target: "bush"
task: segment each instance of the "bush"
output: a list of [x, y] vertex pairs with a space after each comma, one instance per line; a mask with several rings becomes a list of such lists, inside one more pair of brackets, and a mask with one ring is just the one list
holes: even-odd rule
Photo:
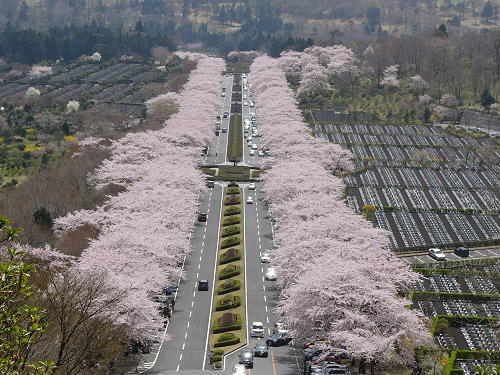
[[210, 357], [210, 362], [212, 363], [217, 362], [221, 362], [223, 357], [222, 355], [212, 355], [212, 357]]
[[240, 244], [240, 236], [230, 236], [232, 237], [228, 237], [223, 240], [222, 241], [220, 245], [221, 249], [225, 249], [225, 248]]
[[229, 312], [225, 313], [214, 322], [213, 329], [213, 333], [221, 333], [241, 329], [242, 325], [241, 317], [236, 313], [232, 313]]
[[239, 343], [241, 338], [237, 337], [234, 333], [225, 333], [217, 337], [215, 344], [214, 342], [214, 347], [218, 347], [234, 345]]
[[221, 311], [237, 307], [241, 305], [241, 297], [239, 296], [227, 296], [220, 298], [217, 300], [216, 307], [216, 311]]
[[225, 237], [237, 234], [241, 233], [240, 232], [240, 226], [238, 225], [234, 225], [223, 228], [223, 229], [221, 233], [222, 237]]
[[219, 280], [222, 280], [227, 279], [240, 274], [241, 270], [240, 266], [236, 265], [229, 265], [225, 267], [219, 272]]
[[[214, 369], [221, 369], [222, 367], [222, 361], [217, 361], [219, 362], [214, 362], [213, 365]], [[239, 343], [239, 340], [238, 341]]]
[[214, 349], [213, 351], [212, 349], [212, 354], [215, 355], [219, 355], [223, 356], [224, 354], [224, 349]]
[[241, 217], [238, 215], [233, 215], [235, 216], [230, 216], [223, 219], [223, 226], [227, 226], [231, 225], [238, 224], [241, 222]]
[[240, 214], [241, 212], [241, 208], [238, 206], [229, 206], [231, 207], [226, 207], [224, 210], [224, 216], [228, 216]]
[[241, 192], [239, 188], [240, 187], [236, 187], [232, 186], [234, 187], [228, 187], [226, 190], [226, 194], [231, 194], [229, 195], [238, 194], [238, 196]]
[[222, 265], [223, 264], [229, 263], [238, 260], [240, 260], [241, 257], [239, 249], [235, 248], [231, 248], [227, 250], [221, 255], [219, 263]]
[[241, 282], [238, 280], [234, 279], [230, 279], [225, 281], [217, 287], [217, 294], [220, 295], [226, 294], [235, 291], [239, 290], [241, 286]]
[[224, 201], [224, 205], [237, 205], [241, 203], [241, 200], [239, 195], [232, 195], [225, 197]]

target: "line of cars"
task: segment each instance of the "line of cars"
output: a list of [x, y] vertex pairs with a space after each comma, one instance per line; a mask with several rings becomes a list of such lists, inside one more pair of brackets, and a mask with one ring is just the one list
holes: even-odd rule
[[347, 364], [350, 363], [350, 357], [347, 351], [343, 349], [331, 348], [327, 349], [325, 344], [318, 344], [314, 342], [306, 342], [304, 345], [304, 375], [351, 375], [351, 371]]
[[[432, 258], [438, 261], [446, 261], [446, 255], [441, 249], [437, 248], [430, 248], [428, 251], [428, 255]], [[454, 249], [454, 254], [460, 257], [464, 257], [464, 258], [469, 256], [469, 249], [464, 247], [459, 247]]]

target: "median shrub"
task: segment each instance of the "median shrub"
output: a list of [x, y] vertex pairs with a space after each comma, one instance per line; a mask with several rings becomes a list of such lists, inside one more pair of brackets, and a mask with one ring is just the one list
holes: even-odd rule
[[223, 357], [222, 355], [212, 355], [210, 358], [210, 362], [212, 363], [217, 362], [221, 362]]
[[233, 333], [225, 333], [217, 337], [215, 344], [214, 342], [214, 347], [218, 347], [234, 345], [239, 343], [240, 342], [240, 338]]
[[221, 233], [222, 237], [225, 237], [237, 234], [241, 233], [240, 232], [240, 226], [238, 225], [234, 225], [223, 228], [223, 229]]
[[219, 280], [222, 280], [227, 279], [240, 274], [241, 270], [240, 266], [238, 265], [229, 265], [225, 267], [218, 273]]
[[224, 205], [228, 206], [233, 205], [239, 205], [241, 202], [240, 196], [238, 195], [231, 195], [224, 198]]
[[232, 215], [234, 216], [230, 216], [223, 219], [223, 226], [227, 226], [236, 224], [240, 224], [241, 220], [241, 217], [238, 215]]
[[214, 323], [213, 329], [213, 333], [221, 333], [241, 329], [242, 323], [240, 315], [236, 313], [226, 312], [217, 319]]
[[229, 279], [221, 283], [217, 288], [217, 294], [220, 295], [226, 294], [235, 291], [239, 290], [241, 286], [241, 282], [239, 280], [233, 279]]
[[221, 311], [237, 307], [241, 305], [241, 297], [237, 295], [233, 296], [225, 296], [218, 299], [216, 303], [216, 311]]
[[240, 187], [236, 187], [232, 186], [234, 187], [228, 187], [226, 190], [226, 194], [230, 194], [231, 195], [238, 194], [238, 196], [241, 192], [239, 188]]
[[220, 245], [221, 249], [223, 249], [240, 244], [240, 237], [238, 236], [230, 236], [232, 237], [228, 237], [222, 240]]
[[224, 209], [224, 216], [226, 216], [237, 215], [241, 213], [241, 208], [238, 206], [229, 206]]
[[231, 248], [227, 250], [221, 255], [219, 263], [224, 264], [232, 262], [238, 260], [240, 260], [241, 256], [239, 249], [235, 248]]

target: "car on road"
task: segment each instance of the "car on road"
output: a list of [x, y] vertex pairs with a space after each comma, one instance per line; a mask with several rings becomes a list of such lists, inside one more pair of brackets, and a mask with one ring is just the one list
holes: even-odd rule
[[225, 128], [220, 129], [222, 130], [222, 133], [227, 133], [227, 130], [229, 129]]
[[201, 222], [206, 222], [207, 220], [207, 213], [203, 213], [202, 212], [198, 213], [198, 221]]
[[250, 150], [249, 152], [249, 156], [255, 156], [255, 151], [254, 150]]
[[201, 291], [208, 291], [209, 289], [209, 285], [208, 280], [199, 280], [198, 283], [198, 290]]
[[250, 107], [254, 107], [254, 102], [251, 101], [250, 103]]
[[222, 97], [225, 97], [226, 95], [225, 91], [224, 93], [223, 91], [221, 94]]
[[268, 268], [265, 274], [265, 279], [269, 281], [275, 281], [277, 279], [277, 275], [275, 269], [271, 267], [269, 268]]
[[280, 321], [275, 322], [275, 323], [274, 327], [277, 332], [280, 333], [284, 334], [288, 334], [288, 330], [287, 330], [285, 322], [278, 320]]
[[271, 257], [269, 253], [265, 252], [260, 256], [260, 259], [261, 263], [271, 263]]
[[254, 356], [257, 357], [268, 357], [269, 354], [269, 350], [267, 345], [263, 343], [257, 343], [254, 348]]
[[264, 336], [264, 326], [262, 322], [257, 322], [253, 321], [251, 325], [250, 334], [251, 337], [256, 337], [263, 338]]
[[239, 355], [239, 364], [243, 364], [245, 367], [249, 368], [253, 368], [253, 352], [250, 350], [243, 350]]
[[249, 204], [253, 204], [254, 202], [253, 198], [250, 196], [246, 199], [246, 203]]
[[434, 259], [439, 261], [443, 261], [446, 260], [446, 256], [442, 250], [438, 248], [430, 248], [428, 251], [428, 255]]
[[248, 135], [247, 140], [247, 142], [251, 142], [252, 140], [252, 135]]
[[248, 102], [246, 101], [244, 101], [243, 104], [243, 106], [248, 106]]
[[168, 296], [173, 295], [177, 289], [178, 289], [176, 285], [169, 285], [163, 288], [163, 292]]
[[265, 155], [263, 151], [262, 150], [258, 152], [258, 156], [260, 157], [264, 157]]
[[252, 150], [257, 150], [258, 148], [257, 144], [254, 143], [252, 146]]
[[223, 114], [223, 118], [228, 118], [229, 114], [228, 112], [224, 112]]
[[206, 182], [206, 186], [209, 188], [214, 188], [215, 184], [214, 181], [209, 180]]
[[462, 257], [469, 257], [469, 249], [464, 247], [459, 247], [454, 250], [455, 255]]
[[266, 344], [269, 346], [276, 346], [287, 345], [292, 339], [291, 337], [287, 335], [283, 335], [276, 333], [273, 334], [266, 339]]
[[248, 189], [251, 190], [255, 190], [256, 187], [255, 183], [251, 183], [248, 185]]

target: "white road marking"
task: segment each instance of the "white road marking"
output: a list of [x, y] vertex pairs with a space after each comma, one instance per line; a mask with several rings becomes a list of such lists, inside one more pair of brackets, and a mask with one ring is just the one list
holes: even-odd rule
[[267, 298], [265, 294], [264, 296], [264, 300], [267, 304]]
[[488, 253], [493, 256], [497, 256], [499, 254], [497, 254], [490, 249], [485, 249], [484, 251]]
[[199, 276], [199, 272], [197, 272], [196, 276], [197, 280]]
[[265, 307], [266, 313], [268, 312], [268, 308], [266, 303]]
[[269, 324], [270, 323], [269, 318], [270, 317], [266, 316], [266, 323]]
[[264, 276], [262, 276], [262, 281], [265, 282]]
[[[190, 321], [188, 319], [187, 328], [188, 329], [190, 325]], [[187, 335], [187, 332], [186, 333]]]
[[[196, 294], [196, 290], [194, 290], [193, 292], [193, 296], [194, 298]], [[194, 301], [193, 300], [193, 302], [194, 302]]]
[[190, 319], [192, 315], [192, 311], [190, 311], [189, 316]]
[[192, 301], [191, 307], [195, 306], [194, 305], [194, 301]]
[[263, 271], [263, 267], [261, 265], [261, 273], [265, 272]]
[[182, 350], [186, 349], [185, 348], [185, 343], [186, 345], [185, 341], [182, 346]]
[[183, 353], [181, 353], [179, 361], [180, 363], [182, 361]]
[[180, 369], [180, 363], [179, 363], [176, 369], [177, 373]]
[[185, 339], [187, 339], [188, 332], [186, 330], [185, 335]]

